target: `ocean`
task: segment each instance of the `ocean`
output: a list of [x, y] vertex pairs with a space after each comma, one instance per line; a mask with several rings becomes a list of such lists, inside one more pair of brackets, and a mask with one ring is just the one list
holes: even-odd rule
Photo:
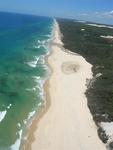
[[48, 56], [49, 50], [49, 43], [52, 37], [53, 19], [51, 18], [20, 14], [0, 12], [0, 150], [20, 150], [20, 146], [25, 134], [26, 129], [28, 125], [31, 121], [33, 117], [41, 108], [44, 103], [43, 88], [43, 83], [48, 74], [48, 68], [46, 65], [45, 58], [47, 54]]

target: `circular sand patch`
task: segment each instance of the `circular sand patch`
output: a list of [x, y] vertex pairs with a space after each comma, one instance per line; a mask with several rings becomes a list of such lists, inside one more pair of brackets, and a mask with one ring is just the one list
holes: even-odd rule
[[79, 65], [75, 62], [64, 62], [61, 67], [63, 73], [68, 74], [76, 73], [78, 71], [79, 67]]

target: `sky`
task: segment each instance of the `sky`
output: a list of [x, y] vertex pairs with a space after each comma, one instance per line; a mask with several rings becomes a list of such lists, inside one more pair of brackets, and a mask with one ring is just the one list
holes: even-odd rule
[[13, 12], [23, 13], [28, 14], [32, 14], [44, 16], [58, 17], [65, 18], [71, 18], [75, 19], [84, 20], [95, 22], [110, 24], [113, 24], [113, 0], [0, 0], [0, 11]]

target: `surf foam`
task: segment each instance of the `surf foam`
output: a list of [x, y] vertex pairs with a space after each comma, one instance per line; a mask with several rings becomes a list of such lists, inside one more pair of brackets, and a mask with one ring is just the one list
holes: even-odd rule
[[39, 59], [40, 58], [35, 56], [35, 60], [30, 62], [27, 62], [27, 63], [30, 67], [34, 67], [34, 69], [37, 65]]
[[14, 144], [9, 148], [12, 150], [19, 150], [21, 142], [22, 135], [22, 131], [21, 129], [18, 133], [19, 138], [18, 138]]
[[0, 122], [5, 118], [7, 111], [6, 110], [1, 112], [0, 113]]

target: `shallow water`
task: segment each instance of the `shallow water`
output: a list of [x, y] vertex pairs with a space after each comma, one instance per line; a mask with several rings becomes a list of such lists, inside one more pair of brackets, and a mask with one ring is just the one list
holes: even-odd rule
[[42, 83], [43, 79], [47, 76], [47, 69], [46, 65], [44, 61], [44, 57], [48, 52], [48, 42], [51, 37], [53, 22], [51, 18], [32, 16], [33, 15], [24, 15], [9, 13], [4, 13], [0, 12], [0, 150], [18, 150], [20, 145], [20, 139], [25, 128], [27, 124], [35, 113], [37, 111], [37, 107], [40, 107], [43, 102], [43, 98]]

